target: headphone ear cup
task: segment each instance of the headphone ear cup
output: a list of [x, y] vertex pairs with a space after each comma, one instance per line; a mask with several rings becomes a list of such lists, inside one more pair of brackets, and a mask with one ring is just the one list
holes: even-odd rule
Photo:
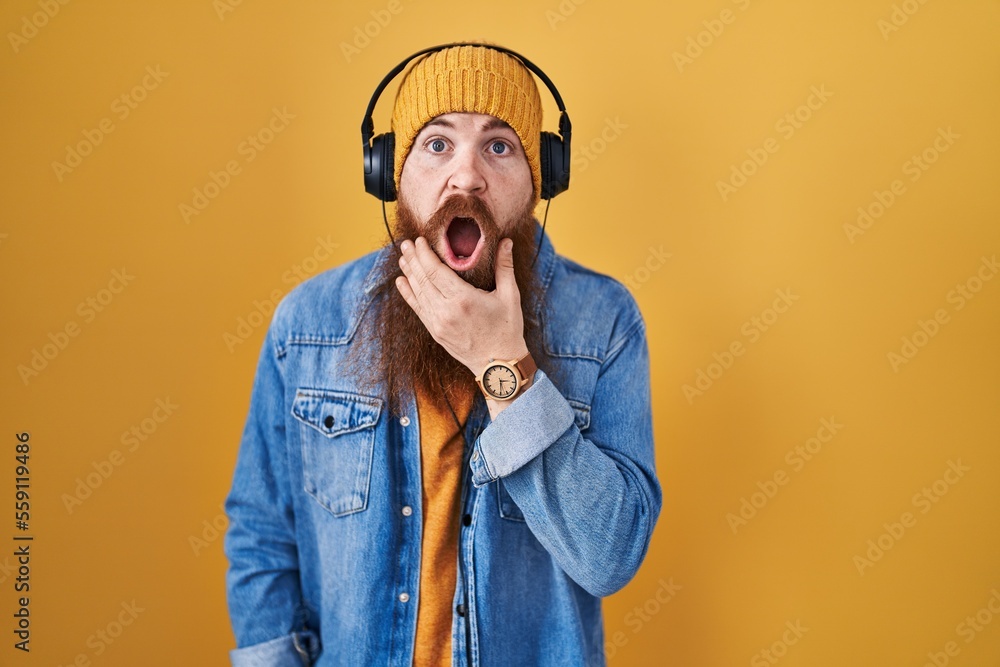
[[372, 137], [371, 147], [365, 147], [366, 156], [366, 164], [370, 164], [370, 170], [366, 171], [364, 177], [365, 191], [384, 201], [394, 201], [396, 196], [394, 184], [393, 168], [394, 150], [394, 134], [390, 132]]
[[550, 154], [550, 139], [547, 135], [550, 133], [542, 131], [541, 135], [539, 148], [541, 167], [541, 192], [540, 197], [543, 199], [551, 199], [551, 193], [552, 169]]
[[569, 188], [569, 163], [566, 148], [561, 137], [551, 132], [542, 132], [540, 142], [541, 174], [542, 185], [541, 194], [541, 199], [550, 199]]
[[395, 137], [393, 132], [389, 132], [382, 135], [384, 139], [382, 146], [383, 150], [381, 173], [383, 192], [384, 196], [382, 198], [384, 201], [391, 202], [396, 200], [396, 192], [394, 178], [394, 161]]
[[381, 200], [381, 194], [380, 190], [382, 181], [381, 170], [382, 144], [382, 135], [378, 135], [373, 137], [370, 144], [366, 143], [363, 147], [364, 151], [364, 162], [365, 166], [364, 181], [365, 191]]

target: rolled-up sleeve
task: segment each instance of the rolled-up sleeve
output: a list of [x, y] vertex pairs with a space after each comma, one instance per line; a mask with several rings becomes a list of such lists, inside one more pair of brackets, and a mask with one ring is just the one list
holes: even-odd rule
[[573, 423], [573, 413], [568, 403], [543, 371], [538, 370], [529, 388], [509, 406], [505, 409], [477, 441], [474, 456], [471, 462], [473, 473], [473, 484], [478, 487], [505, 476], [519, 469], [537, 456], [559, 438]]
[[306, 631], [283, 636], [266, 642], [243, 648], [230, 651], [230, 660], [233, 667], [307, 667], [313, 663], [317, 654], [318, 643], [314, 633]]

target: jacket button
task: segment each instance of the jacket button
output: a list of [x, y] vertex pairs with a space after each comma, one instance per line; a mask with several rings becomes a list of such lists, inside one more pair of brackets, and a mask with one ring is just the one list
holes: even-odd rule
[[329, 415], [325, 417], [324, 423], [325, 427], [329, 429], [333, 427], [335, 422], [334, 417]]
[[407, 592], [402, 592], [404, 593], [400, 593], [398, 597], [399, 601], [405, 603], [409, 601], [410, 597]]
[[404, 516], [411, 516], [412, 512], [412, 510], [411, 506], [407, 505], [403, 507], [401, 511]]
[[399, 422], [401, 426], [406, 427], [410, 424], [410, 419], [405, 415], [400, 418]]
[[466, 609], [464, 604], [460, 604], [456, 606], [456, 611], [460, 617], [464, 617], [466, 612]]
[[462, 521], [464, 526], [470, 526], [472, 522], [472, 518], [470, 514], [465, 514], [463, 517]]
[[471, 460], [474, 461], [478, 461], [479, 457], [479, 452], [480, 451], [476, 450], [472, 453]]

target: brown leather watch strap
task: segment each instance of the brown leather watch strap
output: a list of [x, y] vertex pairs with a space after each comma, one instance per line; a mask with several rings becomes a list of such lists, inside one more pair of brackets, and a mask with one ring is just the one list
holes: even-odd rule
[[513, 364], [520, 374], [524, 381], [525, 388], [530, 385], [537, 370], [537, 366], [530, 352]]

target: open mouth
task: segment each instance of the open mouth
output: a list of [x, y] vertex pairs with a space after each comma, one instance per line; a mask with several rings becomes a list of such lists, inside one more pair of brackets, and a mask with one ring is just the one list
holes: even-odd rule
[[478, 223], [474, 218], [464, 217], [456, 217], [451, 220], [444, 233], [444, 260], [453, 270], [460, 271], [470, 269], [476, 264], [483, 245], [483, 235]]

